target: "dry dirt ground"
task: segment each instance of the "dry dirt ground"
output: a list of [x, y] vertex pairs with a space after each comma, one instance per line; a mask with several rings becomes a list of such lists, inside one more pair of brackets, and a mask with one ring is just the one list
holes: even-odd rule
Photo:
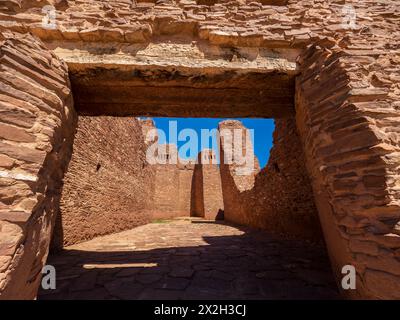
[[89, 241], [68, 247], [59, 253], [51, 255], [47, 263], [56, 267], [57, 275], [57, 288], [53, 290], [41, 290], [38, 299], [337, 299], [338, 295], [324, 247], [300, 241], [281, 239], [260, 231], [223, 223], [218, 223], [197, 219], [179, 219], [172, 221], [160, 221], [115, 234], [99, 237]]

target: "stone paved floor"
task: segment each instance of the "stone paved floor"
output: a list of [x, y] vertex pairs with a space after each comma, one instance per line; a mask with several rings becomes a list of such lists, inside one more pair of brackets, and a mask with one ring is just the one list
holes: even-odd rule
[[324, 248], [318, 247], [305, 242], [278, 239], [263, 232], [222, 223], [212, 223], [200, 220], [191, 220], [187, 219], [163, 223], [153, 223], [116, 234], [96, 238], [90, 241], [69, 247], [60, 253], [49, 258], [48, 264], [55, 265], [57, 272], [57, 290], [40, 291], [38, 299], [334, 299], [338, 296]]

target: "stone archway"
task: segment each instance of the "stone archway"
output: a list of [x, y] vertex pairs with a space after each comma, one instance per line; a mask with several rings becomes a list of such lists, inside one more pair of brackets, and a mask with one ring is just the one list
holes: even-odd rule
[[[281, 50], [293, 45], [299, 55], [299, 74], [296, 78], [296, 118], [298, 130], [304, 147], [307, 165], [321, 222], [335, 273], [339, 282], [342, 265], [351, 264], [356, 267], [359, 285], [355, 291], [343, 292], [351, 298], [375, 298], [396, 299], [400, 291], [399, 232], [400, 207], [398, 187], [399, 181], [399, 135], [398, 130], [399, 70], [398, 42], [389, 43], [380, 33], [374, 34], [374, 27], [367, 19], [362, 21], [366, 27], [355, 34], [336, 23], [340, 18], [333, 6], [311, 11], [315, 3], [289, 2], [288, 6], [278, 9], [270, 8], [278, 21], [288, 17], [294, 21], [310, 21], [301, 27], [289, 24], [287, 31], [267, 33], [260, 27], [254, 34], [230, 30], [228, 26], [213, 27], [194, 20], [182, 20], [174, 15], [165, 21], [158, 16], [154, 25], [124, 31], [102, 28], [77, 31], [73, 29], [47, 31], [31, 22], [11, 21], [7, 27], [2, 27], [1, 48], [1, 72], [0, 94], [2, 106], [1, 177], [4, 196], [1, 211], [0, 298], [33, 298], [39, 285], [41, 268], [46, 259], [51, 234], [57, 212], [62, 177], [68, 162], [76, 120], [66, 64], [56, 56], [59, 40], [65, 41], [74, 48], [74, 42], [119, 42], [148, 43], [152, 36], [169, 37], [181, 29], [190, 38], [193, 34], [217, 47], [230, 48], [231, 54], [226, 60], [233, 62], [242, 59], [239, 47], [251, 48], [267, 47]], [[367, 14], [375, 9], [375, 21], [379, 21], [381, 30], [396, 34], [396, 23], [387, 18], [387, 12], [396, 10], [394, 0], [386, 6], [355, 4], [355, 9]], [[46, 42], [47, 46], [27, 33], [21, 33], [23, 25]], [[325, 11], [330, 11], [331, 20], [323, 18]], [[320, 27], [311, 31], [310, 22]], [[307, 15], [298, 8], [309, 8]], [[252, 17], [252, 10], [246, 13]]]

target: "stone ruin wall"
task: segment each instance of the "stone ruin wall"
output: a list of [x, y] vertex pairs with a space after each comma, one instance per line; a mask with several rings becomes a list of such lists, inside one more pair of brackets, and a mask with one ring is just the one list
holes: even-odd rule
[[193, 165], [171, 164], [165, 165], [156, 165], [155, 184], [155, 189], [153, 197], [153, 202], [149, 210], [151, 211], [152, 215], [155, 219], [173, 218], [174, 217], [190, 216], [190, 215], [192, 180], [194, 167]]
[[76, 124], [76, 119], [68, 76], [67, 66], [32, 36], [2, 32], [0, 36], [0, 150], [0, 274], [0, 299], [31, 299], [35, 297], [41, 278], [41, 270], [46, 261], [51, 237], [59, 207], [60, 195], [62, 185], [61, 181], [71, 155], [73, 136]]
[[399, 54], [385, 54], [379, 50], [372, 52], [365, 48], [363, 52], [344, 52], [333, 41], [322, 49], [319, 43], [310, 46], [300, 58], [299, 63], [304, 72], [297, 78], [296, 105], [296, 122], [304, 147], [308, 170], [313, 185], [314, 195], [334, 272], [338, 274], [345, 263], [355, 265], [357, 272], [357, 290], [346, 293], [353, 297], [371, 297], [385, 299], [399, 299], [400, 282], [399, 241], [400, 196], [399, 189], [400, 167], [399, 102], [400, 58]]
[[[148, 210], [154, 219], [166, 219], [176, 217], [194, 216], [203, 217], [207, 219], [215, 220], [220, 210], [223, 210], [223, 202], [221, 190], [220, 173], [218, 167], [200, 163], [194, 164], [193, 162], [185, 163], [178, 158], [178, 164], [162, 164], [154, 165], [155, 171], [155, 176], [154, 191], [151, 203]], [[172, 146], [175, 151], [167, 153], [170, 155], [177, 152], [175, 146]]]
[[153, 196], [155, 171], [153, 167], [147, 164], [145, 156], [146, 146], [142, 134], [140, 123], [136, 118], [90, 117], [80, 116], [73, 146], [73, 154], [65, 176], [60, 207], [60, 214], [57, 220], [53, 243], [56, 248], [91, 239], [97, 236], [113, 233], [132, 228], [150, 222], [152, 217], [148, 210]]
[[[356, 264], [359, 285], [356, 291], [344, 292], [345, 296], [353, 298], [400, 298], [399, 225], [400, 214], [399, 116], [400, 84], [399, 53], [400, 46], [399, 9], [397, 0], [348, 1], [357, 13], [356, 25], [353, 29], [343, 26], [343, 0], [290, 0], [277, 7], [271, 1], [222, 2], [209, 5], [201, 5], [192, 1], [173, 1], [158, 4], [126, 1], [54, 1], [11, 0], [0, 3], [0, 17], [2, 70], [9, 68], [10, 72], [0, 80], [2, 105], [34, 124], [29, 129], [19, 122], [16, 126], [25, 131], [32, 130], [36, 138], [34, 142], [14, 142], [8, 137], [1, 140], [2, 168], [0, 283], [0, 298], [34, 298], [40, 277], [39, 271], [46, 258], [51, 231], [58, 205], [61, 176], [70, 152], [74, 127], [72, 103], [67, 75], [67, 67], [39, 41], [29, 36], [30, 31], [50, 46], [53, 41], [68, 42], [72, 48], [86, 43], [118, 45], [118, 43], [147, 44], [154, 40], [184, 38], [207, 43], [217, 48], [223, 47], [231, 50], [230, 61], [250, 58], [260, 48], [267, 48], [273, 52], [300, 51], [296, 89], [296, 121], [304, 152], [318, 210], [334, 271], [340, 280], [340, 267], [346, 264]], [[56, 4], [59, 29], [43, 29], [41, 7], [46, 4]], [[2, 112], [1, 123], [10, 123], [10, 113]], [[27, 182], [25, 171], [34, 168]], [[10, 31], [16, 32], [10, 36], [4, 35]], [[23, 210], [17, 205], [23, 202]]]
[[[248, 225], [288, 237], [306, 239], [316, 241], [322, 241], [322, 236], [317, 211], [314, 204], [313, 193], [306, 169], [302, 147], [298, 136], [294, 119], [275, 120], [275, 130], [273, 136], [273, 145], [267, 165], [263, 169], [259, 170], [257, 160], [255, 164], [255, 170], [249, 175], [240, 176], [236, 171], [237, 166], [223, 163], [221, 167], [221, 175], [225, 209], [225, 219], [244, 225]], [[233, 122], [224, 122], [220, 124], [220, 129], [246, 129], [239, 121]], [[221, 154], [223, 159], [225, 153], [224, 144], [221, 143]], [[254, 157], [253, 150], [249, 150], [249, 155]]]

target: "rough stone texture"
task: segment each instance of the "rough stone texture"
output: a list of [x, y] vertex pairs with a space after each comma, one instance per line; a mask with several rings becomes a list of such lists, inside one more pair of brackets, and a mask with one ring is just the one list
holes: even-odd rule
[[68, 170], [65, 176], [60, 207], [61, 213], [58, 218], [54, 242], [55, 247], [69, 245], [99, 236], [132, 228], [147, 223], [152, 219], [148, 211], [154, 190], [154, 170], [147, 162], [145, 157], [146, 147], [139, 121], [135, 118], [93, 117], [80, 117], [74, 142], [73, 153]]
[[1, 152], [0, 168], [0, 299], [34, 299], [41, 277], [41, 269], [46, 260], [53, 227], [58, 210], [62, 177], [70, 156], [73, 136], [76, 120], [66, 65], [61, 62], [36, 39], [29, 35], [24, 35], [1, 31], [0, 36], [0, 145]]
[[[354, 29], [341, 23], [346, 21], [343, 11], [343, 1], [339, 0], [324, 1], [320, 0], [288, 0], [286, 5], [276, 6], [273, 1], [232, 1], [226, 0], [210, 3], [197, 3], [196, 1], [180, 0], [157, 4], [150, 2], [135, 2], [120, 0], [103, 1], [83, 0], [78, 1], [68, 0], [67, 5], [57, 10], [57, 29], [52, 30], [44, 29], [41, 24], [43, 17], [40, 4], [49, 4], [53, 1], [12, 0], [8, 2], [22, 3], [26, 10], [18, 13], [11, 18], [7, 13], [14, 13], [14, 7], [3, 7], [2, 25], [17, 31], [28, 30], [47, 41], [57, 40], [78, 43], [114, 43], [147, 44], [154, 39], [168, 39], [204, 40], [213, 45], [232, 48], [231, 59], [236, 54], [236, 60], [241, 58], [234, 49], [240, 47], [258, 48], [262, 47], [278, 49], [298, 47], [303, 48], [320, 37], [337, 35], [342, 38], [348, 34], [353, 40], [366, 40], [376, 49], [392, 40], [391, 48], [395, 49], [400, 38], [397, 26], [399, 8], [396, 0], [382, 0], [348, 1], [355, 9], [357, 17]], [[352, 47], [350, 41], [342, 46]]]
[[[224, 137], [221, 136], [221, 172], [222, 186], [225, 209], [224, 215], [226, 220], [244, 225], [248, 225], [286, 236], [291, 237], [320, 241], [322, 236], [318, 219], [318, 214], [314, 204], [312, 188], [306, 171], [301, 144], [297, 133], [294, 119], [276, 120], [274, 135], [274, 143], [270, 153], [268, 164], [260, 171], [256, 160], [254, 171], [246, 176], [241, 174], [246, 165], [228, 164], [224, 161], [225, 149]], [[240, 121], [225, 121], [219, 124], [220, 130], [247, 130]], [[254, 157], [253, 146], [249, 145], [247, 149], [243, 143], [243, 155], [247, 151], [247, 157]]]
[[41, 290], [38, 299], [43, 300], [66, 299], [120, 299], [124, 300], [143, 299], [167, 300], [174, 299], [206, 300], [219, 299], [339, 299], [324, 247], [303, 241], [283, 240], [265, 232], [260, 232], [247, 227], [240, 227], [224, 223], [211, 223], [200, 220], [179, 220], [168, 223], [153, 223], [120, 233], [99, 237], [87, 242], [67, 247], [61, 252], [49, 258], [49, 263], [57, 267], [57, 290]]
[[[399, 298], [400, 201], [399, 188], [399, 99], [400, 91], [399, 50], [400, 46], [399, 9], [398, 0], [377, 0], [355, 1], [330, 0], [248, 1], [178, 1], [150, 3], [115, 0], [106, 2], [89, 0], [61, 1], [57, 6], [57, 29], [44, 29], [41, 23], [43, 15], [39, 4], [48, 4], [54, 1], [11, 0], [1, 3], [0, 26], [16, 32], [25, 33], [29, 31], [38, 36], [75, 70], [91, 61], [98, 65], [103, 60], [107, 68], [114, 63], [116, 70], [133, 68], [137, 60], [141, 61], [138, 67], [146, 66], [171, 71], [180, 61], [190, 78], [190, 67], [197, 67], [190, 54], [186, 55], [185, 46], [195, 41], [194, 46], [207, 48], [199, 60], [205, 60], [207, 68], [261, 69], [269, 73], [298, 74], [296, 85], [296, 117], [298, 130], [304, 146], [306, 162], [335, 273], [339, 274], [343, 264], [356, 263], [360, 284], [355, 292], [346, 292], [349, 297], [378, 298]], [[49, 55], [43, 46], [30, 39], [34, 49], [24, 50], [24, 44], [14, 42], [14, 46], [23, 58], [59, 74], [65, 74], [65, 68], [56, 61], [50, 65], [46, 59]], [[38, 152], [26, 149], [18, 154], [14, 147], [1, 142], [2, 163], [7, 168], [13, 165], [13, 159], [40, 163], [56, 143], [48, 143], [49, 150]], [[125, 62], [130, 66], [124, 65], [124, 47], [131, 46], [128, 56], [133, 56], [143, 47], [149, 47], [153, 43], [159, 44], [158, 55], [144, 55]], [[5, 87], [5, 94], [11, 97], [17, 87], [42, 98], [37, 86], [22, 86], [21, 80], [8, 77], [5, 81], [12, 81], [13, 88]], [[53, 106], [58, 104], [47, 96], [42, 102], [36, 100], [32, 103], [53, 116]], [[347, 23], [345, 9], [344, 4], [353, 6], [356, 18], [354, 26]], [[6, 133], [11, 139], [30, 139], [21, 130]], [[38, 117], [24, 114], [25, 122], [38, 121]], [[23, 70], [28, 81], [37, 78], [28, 70]], [[1, 191], [11, 195], [14, 189], [7, 184]], [[60, 128], [61, 122], [53, 126], [46, 116], [46, 126]], [[249, 107], [247, 115], [257, 116], [257, 111]], [[288, 69], [300, 54], [297, 67]], [[25, 272], [19, 279], [25, 283], [29, 277]], [[45, 171], [60, 167], [45, 165]], [[19, 194], [27, 188], [17, 185]], [[23, 105], [28, 106], [27, 99], [23, 97]], [[17, 214], [13, 213], [10, 219], [16, 219]], [[123, 63], [115, 63], [119, 56]], [[212, 111], [205, 109], [203, 116]], [[159, 59], [166, 54], [169, 59]], [[20, 283], [12, 282], [21, 289]], [[265, 62], [272, 59], [274, 63]]]
[[356, 266], [358, 278], [358, 286], [356, 291], [347, 292], [351, 297], [390, 298], [400, 298], [400, 264], [397, 253], [400, 247], [399, 221], [400, 215], [399, 181], [400, 167], [399, 155], [400, 143], [398, 102], [400, 93], [398, 80], [400, 74], [399, 55], [374, 52], [344, 52], [334, 44], [328, 49], [324, 49], [317, 45], [311, 45], [299, 61], [304, 71], [297, 79], [298, 90], [296, 95], [297, 123], [304, 143], [306, 156], [320, 218], [329, 250], [334, 271], [339, 272], [342, 265], [351, 264]]

